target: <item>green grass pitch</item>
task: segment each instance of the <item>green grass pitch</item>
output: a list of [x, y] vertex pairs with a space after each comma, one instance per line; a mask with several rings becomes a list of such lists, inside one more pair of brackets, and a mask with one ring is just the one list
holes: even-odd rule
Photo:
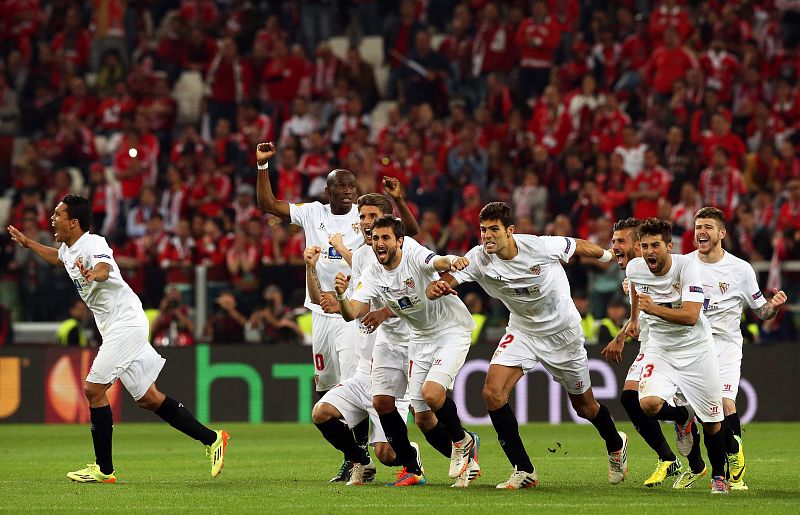
[[[692, 491], [671, 490], [671, 482], [650, 490], [641, 485], [655, 465], [655, 456], [626, 421], [618, 426], [629, 434], [629, 476], [620, 486], [607, 484], [607, 463], [603, 444], [592, 426], [530, 424], [521, 428], [524, 441], [538, 471], [540, 484], [538, 488], [520, 491], [496, 491], [493, 485], [506, 479], [511, 471], [491, 426], [475, 428], [482, 437], [480, 461], [484, 474], [467, 489], [451, 489], [446, 470], [449, 463], [429, 447], [415, 427], [409, 426], [411, 438], [420, 442], [429, 485], [411, 488], [390, 488], [382, 485], [393, 478], [394, 470], [378, 465], [377, 483], [357, 488], [327, 483], [340, 464], [340, 455], [327, 444], [313, 426], [293, 424], [214, 424], [231, 432], [225, 467], [220, 477], [211, 481], [203, 447], [162, 423], [145, 424], [119, 423], [114, 430], [114, 456], [119, 482], [115, 485], [72, 484], [64, 474], [94, 460], [87, 426], [0, 425], [5, 446], [0, 477], [0, 512], [24, 513], [62, 511], [74, 512], [246, 513], [400, 513], [531, 513], [536, 511], [582, 513], [673, 513], [684, 510], [737, 513], [796, 513], [800, 502], [800, 474], [796, 465], [800, 450], [796, 435], [800, 434], [800, 423], [757, 423], [746, 425], [744, 435], [749, 491], [711, 497], [706, 478]], [[665, 434], [671, 441], [674, 433], [665, 425]]]

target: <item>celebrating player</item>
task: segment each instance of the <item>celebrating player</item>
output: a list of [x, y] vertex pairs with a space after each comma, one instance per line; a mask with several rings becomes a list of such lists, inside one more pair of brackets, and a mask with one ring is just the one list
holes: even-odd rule
[[517, 489], [535, 486], [539, 480], [519, 435], [517, 419], [508, 403], [509, 396], [515, 384], [539, 362], [566, 389], [572, 405], [579, 415], [592, 423], [605, 441], [609, 460], [609, 480], [613, 485], [623, 481], [627, 471], [627, 436], [617, 430], [607, 408], [595, 400], [591, 387], [587, 355], [580, 326], [580, 316], [571, 299], [569, 282], [560, 261], [567, 261], [575, 254], [608, 262], [612, 256], [610, 252], [590, 242], [572, 238], [515, 234], [511, 208], [500, 201], [486, 204], [479, 215], [482, 244], [467, 252], [468, 266], [429, 285], [427, 292], [429, 298], [448, 298], [457, 284], [471, 281], [478, 282], [491, 297], [500, 299], [510, 312], [509, 324], [491, 361], [483, 391], [483, 396], [502, 447], [514, 469], [510, 479], [496, 486], [500, 489]]
[[[663, 483], [667, 477], [681, 474], [673, 484], [673, 488], [689, 488], [700, 477], [706, 476], [707, 472], [699, 449], [699, 434], [695, 424], [691, 426], [693, 441], [688, 457], [691, 469], [683, 471], [681, 463], [666, 441], [658, 421], [644, 414], [639, 403], [639, 383], [647, 340], [647, 327], [640, 312], [638, 337], [640, 344], [639, 352], [628, 370], [620, 400], [635, 428], [645, 441], [659, 455], [655, 470], [643, 483], [645, 487], [654, 487]], [[612, 249], [620, 269], [625, 270], [630, 260], [641, 256], [637, 229], [641, 222], [635, 218], [628, 218], [617, 221], [613, 228]], [[601, 352], [610, 361], [619, 364], [627, 335], [627, 325]]]
[[723, 250], [722, 241], [726, 235], [724, 212], [714, 207], [705, 207], [696, 212], [695, 219], [695, 243], [699, 249], [689, 254], [698, 260], [705, 297], [703, 311], [710, 324], [718, 358], [723, 411], [727, 425], [725, 429], [725, 442], [729, 468], [729, 489], [746, 491], [747, 487], [743, 480], [746, 468], [741, 440], [741, 427], [735, 404], [741, 373], [742, 347], [743, 340], [740, 324], [743, 306], [748, 305], [763, 321], [775, 317], [788, 298], [783, 291], [774, 290], [772, 299], [768, 302], [764, 299], [752, 267], [746, 262]]
[[[690, 433], [695, 411], [703, 423], [705, 444], [712, 469], [711, 493], [728, 493], [728, 487], [725, 478], [725, 455], [722, 404], [719, 382], [719, 368], [708, 321], [702, 312], [704, 297], [698, 262], [690, 256], [670, 255], [672, 228], [670, 222], [653, 218], [644, 221], [638, 228], [642, 256], [631, 260], [626, 268], [632, 294], [632, 311], [629, 323], [632, 333], [638, 333], [638, 316], [641, 309], [648, 328], [648, 341], [639, 384], [640, 405], [645, 414], [656, 419], [675, 421], [685, 440], [691, 440]], [[672, 406], [665, 401], [673, 398], [679, 390], [688, 402], [688, 406]]]
[[[455, 256], [439, 256], [420, 246], [406, 246], [403, 223], [392, 216], [382, 216], [374, 222], [371, 233], [372, 247], [378, 261], [366, 269], [351, 298], [345, 296], [349, 282], [343, 273], [337, 274], [335, 285], [342, 315], [348, 321], [367, 315], [370, 303], [378, 301], [385, 303], [394, 314], [406, 321], [410, 331], [409, 351], [409, 397], [416, 413], [432, 410], [450, 437], [451, 449], [450, 478], [460, 478], [455, 486], [464, 486], [460, 476], [467, 474], [467, 481], [476, 478], [481, 471], [477, 461], [478, 435], [464, 431], [454, 401], [446, 395], [463, 363], [469, 350], [474, 322], [465, 305], [457, 297], [451, 297], [445, 302], [430, 301], [424, 296], [425, 285], [437, 276], [436, 272], [460, 269], [467, 265], [466, 259]], [[393, 485], [408, 486], [426, 484], [419, 452], [409, 442], [405, 422], [396, 410], [380, 415], [381, 425], [405, 471]]]
[[91, 225], [92, 209], [88, 199], [75, 195], [66, 195], [56, 207], [51, 219], [56, 241], [62, 243], [59, 249], [43, 245], [28, 238], [13, 226], [7, 227], [12, 239], [54, 266], [64, 266], [82, 299], [93, 313], [103, 342], [86, 378], [84, 392], [89, 402], [92, 438], [97, 462], [82, 469], [66, 474], [70, 480], [86, 483], [113, 483], [117, 482], [112, 457], [112, 412], [106, 392], [118, 378], [140, 407], [154, 412], [173, 427], [204, 444], [212, 465], [211, 478], [218, 476], [222, 468], [229, 435], [223, 430], [214, 431], [201, 424], [182, 404], [159, 391], [154, 383], [166, 361], [148, 343], [149, 323], [139, 299], [123, 279], [105, 238], [88, 232]]

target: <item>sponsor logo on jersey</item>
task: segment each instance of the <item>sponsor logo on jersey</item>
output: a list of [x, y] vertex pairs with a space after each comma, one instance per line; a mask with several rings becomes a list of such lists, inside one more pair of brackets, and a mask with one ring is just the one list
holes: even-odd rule
[[425, 259], [425, 263], [428, 264], [429, 264], [431, 260], [435, 257], [436, 254], [434, 253], [430, 253]]
[[730, 384], [724, 384], [723, 387], [723, 391], [730, 392], [732, 391], [732, 385]]
[[677, 283], [673, 283], [672, 286], [673, 290], [677, 293], [680, 293], [681, 289], [681, 283], [679, 282], [675, 282]]
[[697, 293], [704, 293], [703, 288], [700, 286], [690, 286], [689, 289], [690, 292]]
[[722, 294], [725, 294], [728, 290], [730, 285], [728, 284], [730, 283], [720, 282], [719, 283], [719, 289]]
[[324, 222], [321, 222], [319, 226], [320, 231], [321, 230], [325, 230], [325, 227]]
[[717, 405], [714, 405], [710, 406], [710, 413], [713, 415], [715, 415], [719, 413], [719, 406]]
[[762, 297], [762, 293], [759, 289], [759, 291], [753, 294], [752, 293], [752, 297], [755, 301], [756, 300], [761, 297]]
[[342, 255], [334, 248], [329, 246], [327, 256], [328, 259], [334, 259], [338, 260], [343, 259]]
[[531, 267], [530, 266], [530, 270], [534, 276], [539, 276], [541, 273], [541, 268], [538, 264]]
[[93, 258], [102, 258], [111, 259], [111, 256], [110, 256], [106, 254], [99, 254], [97, 255], [93, 255]]
[[640, 293], [649, 294], [650, 290], [649, 291], [649, 286], [645, 285], [640, 287]]
[[415, 287], [415, 282], [413, 278], [409, 278], [405, 280], [404, 283], [409, 289], [414, 289]]
[[512, 291], [514, 296], [526, 296], [530, 295], [528, 288], [513, 288]]
[[566, 242], [566, 246], [564, 252], [562, 253], [566, 254], [569, 253], [572, 244], [570, 239], [565, 237]]
[[397, 301], [398, 305], [401, 310], [409, 309], [420, 302], [420, 299], [416, 297], [413, 300], [408, 297], [402, 297]]

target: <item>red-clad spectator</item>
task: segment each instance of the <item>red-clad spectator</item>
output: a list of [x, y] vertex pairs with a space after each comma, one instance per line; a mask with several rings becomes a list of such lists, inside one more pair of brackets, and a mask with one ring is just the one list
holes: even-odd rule
[[226, 261], [226, 255], [229, 248], [231, 247], [232, 239], [223, 233], [222, 219], [215, 217], [209, 217], [205, 220], [203, 236], [197, 241], [196, 249], [197, 251], [197, 263], [207, 267], [207, 278], [210, 283], [226, 283], [230, 278]]
[[462, 189], [463, 201], [463, 207], [453, 214], [452, 220], [460, 219], [465, 221], [470, 232], [473, 236], [478, 237], [479, 217], [480, 212], [483, 206], [479, 187], [475, 184], [469, 183]]
[[609, 211], [613, 214], [612, 218], [616, 219], [627, 218], [631, 212], [631, 204], [628, 192], [631, 190], [630, 184], [632, 180], [624, 170], [624, 159], [620, 153], [611, 153], [609, 157], [609, 167], [607, 172], [598, 175], [596, 178], [598, 190], [605, 203], [605, 211]]
[[175, 235], [163, 241], [159, 251], [158, 264], [165, 271], [167, 284], [183, 285], [184, 289], [193, 286], [194, 270], [196, 263], [196, 243], [190, 232], [190, 223], [188, 219], [181, 219], [176, 226]]
[[43, 11], [38, 0], [8, 0], [0, 4], [0, 33], [8, 40], [16, 44], [25, 59], [29, 60], [32, 55], [32, 49], [31, 40], [35, 37], [41, 26]]
[[641, 79], [640, 71], [646, 63], [650, 52], [651, 44], [646, 33], [646, 24], [643, 18], [640, 14], [635, 20], [634, 32], [625, 37], [622, 43], [620, 55], [620, 66], [621, 78], [614, 88], [619, 91], [636, 89]]
[[786, 127], [782, 118], [771, 111], [769, 107], [765, 101], [760, 100], [755, 103], [751, 118], [745, 129], [746, 143], [749, 150], [754, 150], [760, 147], [762, 143], [766, 143], [770, 144], [775, 141], [781, 141], [786, 135]]
[[363, 153], [366, 147], [370, 146], [369, 140], [370, 128], [364, 124], [360, 124], [355, 130], [348, 133], [338, 151], [337, 156], [340, 162], [344, 162], [351, 153]]
[[174, 231], [180, 219], [187, 215], [187, 211], [189, 192], [190, 188], [184, 181], [180, 171], [175, 165], [170, 165], [167, 169], [166, 176], [167, 188], [162, 192], [160, 206], [160, 211], [164, 217], [164, 228], [169, 231]]
[[703, 100], [703, 104], [702, 108], [694, 112], [691, 119], [691, 127], [690, 138], [692, 143], [696, 145], [701, 145], [705, 138], [709, 137], [712, 133], [711, 123], [714, 115], [718, 113], [723, 114], [729, 121], [733, 119], [730, 111], [719, 102], [719, 93], [715, 90], [710, 88], [705, 90]]
[[704, 206], [717, 207], [725, 213], [726, 219], [730, 219], [741, 198], [747, 191], [742, 174], [738, 169], [730, 166], [729, 161], [730, 155], [724, 147], [718, 146], [713, 153], [711, 165], [701, 173], [699, 189]]
[[313, 131], [308, 138], [309, 145], [306, 151], [302, 154], [297, 167], [312, 181], [316, 178], [324, 175], [330, 172], [331, 168], [331, 162], [334, 158], [334, 154], [326, 145], [322, 134], [318, 131]]
[[622, 47], [619, 42], [614, 41], [614, 33], [609, 29], [605, 29], [600, 31], [599, 41], [595, 44], [591, 50], [589, 59], [594, 70], [601, 73], [602, 78], [599, 85], [602, 91], [611, 90], [618, 81], [620, 74], [620, 65], [622, 58]]
[[676, 80], [685, 76], [687, 69], [700, 67], [693, 53], [680, 44], [679, 36], [675, 29], [669, 28], [664, 31], [665, 44], [656, 48], [646, 63], [643, 70], [643, 78], [646, 83], [651, 86], [654, 92], [664, 97], [670, 96], [672, 88], [672, 83]]
[[184, 131], [177, 139], [173, 145], [170, 155], [170, 162], [177, 167], [179, 171], [187, 177], [194, 174], [199, 170], [202, 159], [210, 148], [208, 146], [199, 135], [195, 126], [190, 124], [185, 127]]
[[387, 152], [386, 143], [387, 136], [391, 135], [397, 138], [402, 139], [406, 138], [410, 130], [409, 122], [402, 116], [399, 107], [394, 104], [389, 107], [386, 114], [387, 118], [387, 122], [378, 132], [377, 142], [378, 146], [378, 151], [383, 152]]
[[555, 86], [550, 85], [545, 88], [541, 98], [534, 109], [532, 117], [527, 130], [532, 133], [537, 143], [543, 145], [551, 156], [556, 156], [566, 147], [569, 139], [572, 134], [573, 128], [568, 110], [561, 101], [559, 93]]
[[755, 106], [757, 102], [764, 102], [767, 97], [767, 93], [766, 82], [757, 67], [751, 66], [744, 68], [743, 75], [733, 86], [733, 106], [732, 110], [734, 116], [744, 118], [752, 116]]
[[114, 93], [102, 100], [97, 108], [96, 116], [100, 130], [107, 135], [113, 133], [118, 132], [122, 129], [124, 118], [129, 117], [135, 112], [136, 107], [136, 103], [128, 93], [125, 82], [121, 81], [114, 84]]
[[633, 216], [641, 220], [657, 216], [660, 200], [668, 198], [671, 182], [671, 178], [668, 172], [659, 165], [657, 153], [652, 149], [647, 149], [644, 154], [644, 165], [642, 170], [628, 185], [628, 195], [633, 203]]
[[631, 119], [619, 106], [616, 95], [610, 94], [605, 95], [605, 102], [599, 105], [595, 115], [591, 140], [594, 145], [597, 152], [607, 154], [613, 152], [615, 148], [623, 144], [623, 129], [631, 124]]
[[513, 67], [516, 53], [516, 47], [514, 43], [514, 34], [509, 24], [500, 20], [497, 2], [489, 1], [483, 8], [482, 14], [472, 42], [472, 76], [484, 76], [494, 72], [506, 73]]
[[70, 82], [70, 94], [63, 101], [61, 105], [61, 114], [71, 113], [76, 115], [80, 121], [88, 126], [93, 127], [98, 105], [97, 100], [94, 96], [90, 94], [83, 79], [79, 77], [75, 77]]
[[81, 123], [76, 114], [72, 113], [68, 113], [63, 115], [61, 127], [55, 137], [55, 144], [58, 151], [59, 161], [66, 164], [81, 166], [86, 165], [97, 159], [97, 152], [94, 143], [94, 137], [92, 132], [88, 127]]
[[692, 182], [683, 182], [680, 192], [680, 201], [672, 208], [671, 217], [673, 225], [679, 227], [685, 231], [691, 231], [694, 226], [694, 218], [696, 213], [702, 206], [701, 198], [695, 186]]
[[235, 233], [232, 241], [226, 252], [225, 257], [227, 272], [236, 291], [240, 293], [257, 291], [259, 287], [258, 267], [260, 258], [259, 246], [252, 242], [248, 241], [247, 234], [242, 228], [238, 228]]
[[297, 96], [292, 102], [291, 117], [283, 123], [281, 130], [280, 141], [281, 147], [286, 146], [291, 144], [290, 139], [295, 139], [299, 142], [301, 149], [308, 149], [310, 145], [309, 139], [314, 132], [318, 131], [320, 123], [316, 116], [310, 112], [310, 108], [308, 99], [302, 96]]
[[177, 70], [187, 65], [188, 53], [188, 49], [186, 43], [188, 32], [185, 21], [181, 16], [173, 15], [169, 20], [168, 25], [168, 29], [164, 35], [158, 42], [156, 49], [156, 55], [160, 63], [164, 66], [171, 67]]
[[665, 37], [666, 30], [672, 28], [679, 36], [681, 42], [685, 41], [688, 36], [692, 31], [692, 26], [685, 8], [680, 5], [677, 0], [662, 0], [657, 8], [654, 8], [650, 14], [648, 33], [654, 46], [658, 46], [662, 44]]
[[563, 32], [576, 32], [580, 19], [580, 4], [579, 0], [547, 0], [548, 13], [555, 18], [559, 23]]
[[74, 193], [72, 176], [69, 169], [63, 168], [55, 171], [51, 176], [49, 186], [45, 193], [44, 200], [46, 206], [54, 208], [61, 200], [65, 196], [68, 194]]
[[417, 31], [424, 29], [424, 25], [418, 21], [417, 16], [415, 2], [412, 0], [401, 0], [399, 8], [400, 17], [393, 22], [387, 29], [384, 35], [384, 61], [389, 63], [390, 69], [390, 84], [394, 83], [393, 78], [396, 79], [397, 71], [403, 67], [403, 60], [409, 53], [413, 45], [414, 38]]
[[745, 165], [743, 171], [744, 180], [749, 191], [754, 192], [758, 192], [768, 188], [772, 188], [780, 166], [780, 160], [777, 155], [772, 141], [761, 143], [757, 150], [748, 154], [745, 159]]
[[564, 92], [569, 91], [579, 87], [583, 78], [592, 72], [589, 59], [589, 46], [580, 38], [576, 38], [571, 47], [570, 58], [567, 62], [560, 66], [557, 72], [558, 83]]
[[462, 256], [475, 246], [478, 240], [475, 234], [475, 226], [471, 226], [467, 220], [454, 216], [451, 220], [445, 235], [442, 235], [447, 238], [442, 251], [448, 254]]
[[731, 3], [724, 3], [722, 10], [722, 16], [713, 27], [713, 33], [715, 37], [727, 42], [730, 49], [735, 52], [740, 52], [742, 45], [753, 37], [753, 31], [752, 27], [746, 18], [737, 14], [737, 8]]
[[720, 39], [712, 40], [710, 48], [706, 51], [700, 54], [699, 61], [702, 69], [706, 77], [707, 85], [715, 88], [719, 91], [720, 99], [724, 104], [730, 102], [733, 91], [733, 81], [741, 74], [741, 64], [736, 55], [729, 53], [725, 48], [725, 42]]
[[260, 112], [254, 101], [246, 101], [239, 104], [237, 117], [238, 129], [238, 133], [237, 138], [240, 142], [241, 148], [252, 148], [252, 142], [263, 142], [272, 141], [275, 136], [275, 129], [273, 121], [267, 114]]
[[522, 21], [517, 29], [515, 40], [520, 52], [519, 71], [519, 90], [523, 98], [537, 97], [543, 92], [549, 81], [550, 72], [553, 62], [555, 51], [559, 43], [562, 30], [561, 24], [548, 14], [546, 3], [542, 0], [535, 0], [532, 9], [532, 16]]
[[239, 58], [234, 38], [226, 37], [222, 41], [216, 54], [209, 64], [205, 74], [206, 99], [210, 125], [214, 127], [218, 118], [223, 117], [228, 119], [232, 125], [236, 123], [236, 110], [237, 104], [250, 98], [253, 88], [253, 75], [245, 60]]
[[121, 185], [122, 199], [131, 200], [138, 197], [143, 184], [152, 184], [156, 174], [156, 164], [158, 156], [158, 142], [151, 134], [142, 134], [137, 128], [131, 128], [125, 131], [113, 160], [115, 174]]
[[595, 114], [599, 106], [605, 103], [605, 97], [598, 92], [597, 88], [596, 79], [591, 75], [586, 75], [583, 79], [579, 90], [571, 92], [565, 100], [572, 127], [576, 130], [576, 136], [579, 141], [589, 142], [595, 116]]
[[712, 116], [711, 124], [712, 134], [703, 139], [703, 159], [704, 163], [710, 163], [712, 155], [716, 148], [721, 147], [725, 149], [730, 157], [729, 165], [740, 170], [746, 150], [745, 146], [740, 137], [731, 131], [731, 125], [727, 117], [719, 113]]
[[40, 190], [34, 187], [26, 187], [20, 191], [20, 199], [13, 208], [10, 214], [10, 225], [17, 227], [22, 227], [26, 212], [35, 213], [39, 228], [42, 230], [49, 230], [50, 226], [50, 221], [48, 211], [42, 201]]
[[791, 180], [800, 179], [800, 158], [796, 153], [795, 148], [791, 140], [785, 140], [780, 144], [779, 151], [780, 161], [773, 186], [776, 191], [781, 191], [783, 186]]
[[584, 181], [579, 191], [577, 199], [572, 206], [570, 213], [571, 222], [579, 237], [587, 240], [594, 231], [596, 220], [600, 218], [611, 218], [612, 214], [607, 208], [597, 186], [596, 182], [590, 179]]
[[84, 29], [82, 23], [79, 10], [77, 6], [72, 6], [67, 11], [64, 20], [64, 28], [53, 37], [50, 46], [53, 53], [58, 59], [65, 61], [71, 64], [78, 70], [82, 70], [87, 67], [91, 43], [91, 36], [88, 30]]
[[287, 147], [280, 150], [279, 155], [279, 163], [274, 172], [270, 169], [270, 182], [274, 185], [276, 198], [280, 198], [292, 203], [302, 202], [308, 189], [308, 184], [309, 180], [298, 167], [297, 151], [291, 147]]
[[787, 128], [800, 129], [800, 94], [795, 90], [793, 90], [788, 80], [779, 80], [772, 103], [774, 113], [782, 119]]
[[787, 185], [788, 197], [779, 210], [777, 217], [776, 230], [779, 231], [789, 230], [800, 231], [800, 178], [794, 178], [789, 181]]
[[635, 179], [644, 166], [644, 155], [648, 147], [645, 143], [642, 143], [636, 129], [630, 126], [625, 126], [622, 132], [622, 144], [614, 149], [614, 153], [618, 153], [622, 156], [624, 163], [624, 170], [631, 178]]
[[209, 32], [213, 30], [216, 26], [220, 16], [216, 3], [212, 0], [182, 0], [179, 12], [180, 16], [191, 26], [197, 26]]
[[149, 132], [156, 134], [171, 134], [175, 124], [177, 113], [177, 102], [172, 96], [166, 76], [156, 74], [154, 77], [154, 82], [152, 86], [152, 93], [142, 100], [139, 107], [145, 111], [147, 118]]
[[238, 186], [236, 193], [236, 197], [233, 203], [233, 207], [235, 214], [235, 225], [238, 227], [244, 227], [247, 222], [253, 219], [261, 220], [262, 213], [255, 204], [254, 199], [255, 189], [249, 184], [245, 183]]
[[130, 209], [127, 214], [126, 227], [126, 232], [129, 237], [137, 238], [145, 234], [147, 223], [153, 214], [157, 213], [158, 209], [158, 200], [156, 187], [145, 185], [142, 188], [139, 198], [138, 204]]
[[210, 217], [220, 216], [223, 209], [229, 206], [232, 193], [232, 186], [230, 177], [222, 172], [217, 165], [213, 156], [206, 156], [203, 160], [201, 169], [190, 191], [188, 201], [189, 206], [205, 216]]
[[369, 114], [363, 112], [363, 104], [359, 95], [351, 94], [348, 98], [346, 112], [339, 114], [335, 119], [331, 131], [331, 143], [338, 146], [342, 144], [346, 136], [351, 134], [357, 130], [360, 125], [365, 125], [371, 128], [371, 119]]
[[487, 77], [487, 89], [486, 106], [490, 114], [490, 118], [494, 123], [503, 124], [508, 120], [513, 105], [511, 93], [508, 86], [501, 76], [495, 73], [489, 73]]
[[217, 45], [215, 41], [204, 33], [200, 28], [196, 27], [190, 30], [188, 39], [185, 43], [186, 47], [186, 57], [184, 67], [190, 70], [198, 71], [204, 75], [212, 60], [217, 53]]
[[278, 40], [275, 44], [270, 61], [261, 72], [261, 89], [259, 93], [262, 100], [271, 103], [274, 109], [273, 113], [279, 120], [286, 120], [290, 117], [289, 108], [293, 99], [297, 96], [305, 71], [306, 63], [289, 53], [286, 41]]
[[417, 176], [421, 173], [421, 165], [409, 156], [407, 142], [399, 139], [394, 142], [392, 152], [387, 163], [383, 163], [378, 175], [396, 178], [405, 188], [409, 187], [413, 178]]
[[330, 94], [335, 84], [335, 79], [340, 72], [344, 65], [342, 61], [334, 55], [329, 43], [325, 42], [321, 42], [317, 47], [315, 53], [315, 58], [312, 64], [313, 68], [311, 90], [311, 98], [315, 100], [327, 98]]
[[271, 53], [275, 45], [279, 41], [284, 41], [288, 38], [288, 34], [280, 27], [280, 18], [274, 14], [267, 17], [263, 28], [256, 33], [255, 42], [257, 42], [264, 45], [268, 53]]
[[240, 155], [240, 146], [237, 144], [236, 137], [232, 134], [230, 122], [226, 119], [220, 117], [214, 131], [214, 138], [211, 145], [211, 151], [221, 172], [226, 175], [232, 175]]

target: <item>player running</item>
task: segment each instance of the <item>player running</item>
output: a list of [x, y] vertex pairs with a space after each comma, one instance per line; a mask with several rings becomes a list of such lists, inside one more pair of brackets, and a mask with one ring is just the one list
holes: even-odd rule
[[112, 442], [113, 424], [111, 408], [106, 392], [119, 379], [139, 406], [152, 411], [173, 427], [204, 444], [207, 456], [211, 461], [211, 478], [217, 477], [221, 472], [229, 436], [226, 431], [209, 429], [202, 424], [179, 402], [167, 396], [157, 389], [155, 382], [166, 360], [160, 356], [148, 342], [149, 324], [139, 299], [122, 277], [105, 238], [88, 232], [91, 226], [92, 210], [89, 200], [78, 195], [66, 195], [56, 207], [51, 219], [56, 241], [62, 243], [58, 249], [43, 245], [28, 238], [12, 225], [7, 228], [13, 241], [32, 251], [51, 265], [64, 267], [82, 299], [93, 313], [103, 342], [92, 364], [84, 385], [84, 392], [89, 402], [92, 437], [96, 459], [95, 463], [66, 475], [70, 480], [85, 483], [117, 483], [112, 457]]
[[483, 396], [502, 447], [515, 470], [507, 481], [496, 486], [500, 489], [516, 489], [532, 487], [538, 483], [537, 474], [520, 438], [517, 420], [508, 402], [509, 395], [521, 377], [539, 363], [567, 390], [572, 405], [579, 415], [592, 423], [606, 442], [609, 467], [608, 478], [613, 485], [623, 481], [627, 472], [627, 435], [617, 430], [607, 408], [595, 400], [591, 387], [587, 356], [580, 324], [580, 316], [571, 299], [569, 283], [560, 261], [567, 261], [575, 254], [608, 262], [612, 257], [610, 252], [590, 242], [572, 238], [515, 234], [511, 208], [500, 201], [486, 204], [479, 215], [482, 244], [467, 252], [468, 266], [431, 283], [427, 289], [428, 298], [451, 299], [458, 284], [471, 281], [477, 282], [490, 296], [500, 299], [511, 313], [508, 327], [491, 361], [483, 391]]
[[710, 324], [718, 358], [723, 408], [726, 423], [725, 441], [729, 470], [729, 489], [734, 490], [748, 490], [743, 480], [746, 470], [741, 434], [741, 427], [735, 404], [741, 373], [742, 349], [743, 340], [740, 323], [743, 308], [746, 304], [764, 321], [776, 316], [781, 308], [787, 301], [787, 296], [783, 291], [775, 290], [772, 298], [768, 303], [764, 298], [757, 281], [753, 268], [745, 261], [722, 249], [722, 242], [726, 235], [725, 217], [722, 211], [713, 207], [703, 207], [695, 215], [695, 243], [699, 249], [688, 255], [697, 259], [703, 280], [704, 300], [704, 313]]
[[[396, 315], [407, 323], [410, 334], [409, 348], [408, 394], [416, 414], [432, 410], [439, 422], [450, 438], [451, 449], [450, 478], [460, 478], [464, 473], [473, 480], [481, 473], [477, 460], [478, 436], [463, 429], [455, 403], [447, 394], [469, 351], [474, 322], [467, 308], [458, 298], [452, 297], [447, 302], [434, 302], [427, 299], [424, 293], [425, 285], [437, 276], [436, 272], [463, 268], [467, 263], [465, 259], [455, 256], [439, 256], [421, 246], [406, 244], [403, 223], [390, 215], [378, 218], [373, 224], [371, 233], [372, 247], [378, 261], [366, 269], [350, 298], [344, 295], [350, 282], [343, 273], [337, 274], [335, 286], [342, 314], [345, 320], [352, 320], [367, 315], [371, 302], [383, 302]], [[423, 485], [426, 481], [418, 449], [414, 448], [409, 441], [405, 422], [396, 409], [379, 417], [384, 431], [406, 473], [392, 484], [398, 486]]]

